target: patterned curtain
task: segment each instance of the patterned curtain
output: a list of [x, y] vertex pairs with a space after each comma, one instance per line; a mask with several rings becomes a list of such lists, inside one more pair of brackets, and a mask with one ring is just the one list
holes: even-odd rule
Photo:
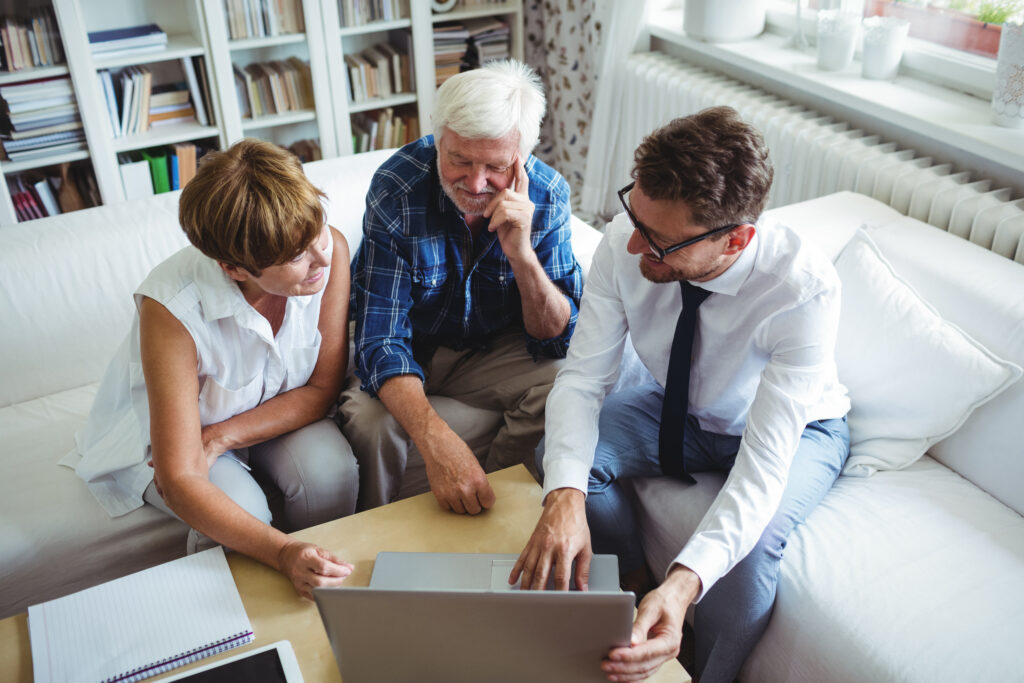
[[[524, 5], [525, 24], [525, 60], [536, 70], [543, 80], [548, 103], [548, 108], [535, 154], [562, 174], [571, 185], [573, 210], [579, 213], [590, 133], [589, 125], [593, 119], [596, 81], [602, 28], [597, 9], [604, 0], [525, 0]], [[580, 214], [585, 221], [590, 217]]]

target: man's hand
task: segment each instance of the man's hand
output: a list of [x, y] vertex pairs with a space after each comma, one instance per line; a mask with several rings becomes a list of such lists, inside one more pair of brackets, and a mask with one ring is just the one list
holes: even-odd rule
[[656, 672], [664, 662], [677, 656], [679, 652], [686, 609], [700, 591], [700, 579], [693, 571], [681, 565], [675, 565], [664, 583], [644, 597], [639, 606], [632, 633], [630, 647], [616, 648], [610, 651], [608, 657], [602, 664], [602, 668], [611, 681], [642, 681]]
[[305, 598], [313, 599], [312, 590], [315, 587], [341, 585], [354, 569], [352, 565], [342, 561], [328, 551], [312, 544], [295, 541], [290, 541], [282, 547], [278, 554], [278, 569], [291, 580], [296, 591]]
[[459, 514], [467, 513], [473, 515], [493, 506], [495, 499], [495, 495], [476, 457], [463, 440], [452, 430], [445, 425], [441, 433], [436, 437], [429, 440], [430, 453], [423, 453], [426, 470], [431, 489], [441, 507]]
[[483, 212], [483, 216], [490, 218], [488, 231], [496, 232], [503, 251], [510, 262], [515, 263], [517, 259], [535, 257], [530, 239], [532, 222], [535, 207], [529, 198], [529, 181], [523, 160], [517, 157], [513, 165], [514, 173], [513, 184], [495, 195]]
[[542, 514], [529, 541], [517, 560], [509, 577], [509, 583], [514, 584], [522, 575], [521, 588], [539, 590], [546, 588], [549, 574], [553, 572], [555, 590], [568, 590], [572, 561], [576, 559], [575, 584], [581, 590], [587, 590], [592, 556], [589, 531], [585, 514], [584, 492], [571, 488], [562, 488], [550, 492], [545, 500]]

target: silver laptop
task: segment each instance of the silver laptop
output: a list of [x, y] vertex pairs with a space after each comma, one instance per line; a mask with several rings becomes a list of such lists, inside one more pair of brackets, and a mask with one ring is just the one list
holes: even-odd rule
[[517, 555], [433, 553], [379, 553], [368, 588], [315, 588], [314, 597], [345, 683], [461, 681], [536, 681], [597, 682], [607, 680], [599, 664], [611, 648], [629, 644], [634, 608], [634, 594], [619, 591], [617, 557], [609, 555], [596, 556], [591, 566], [590, 591], [522, 591], [506, 583]]

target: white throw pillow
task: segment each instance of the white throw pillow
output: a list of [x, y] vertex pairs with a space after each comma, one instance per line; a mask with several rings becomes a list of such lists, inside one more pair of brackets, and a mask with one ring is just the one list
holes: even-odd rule
[[956, 431], [974, 410], [997, 395], [1022, 376], [1022, 368], [998, 358], [952, 323], [946, 321], [907, 284], [898, 277], [868, 235], [861, 228], [853, 237], [834, 263], [842, 282], [842, 305], [836, 353], [839, 380], [848, 388], [852, 406], [848, 417], [852, 450], [843, 474], [868, 477], [877, 470], [902, 469], [919, 459], [930, 446]]

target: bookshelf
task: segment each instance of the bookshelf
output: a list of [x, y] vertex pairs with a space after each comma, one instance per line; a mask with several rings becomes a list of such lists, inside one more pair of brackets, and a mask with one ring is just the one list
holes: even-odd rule
[[[328, 58], [325, 46], [325, 37], [319, 22], [321, 0], [304, 0], [292, 7], [301, 7], [301, 16], [294, 28], [302, 30], [271, 35], [232, 38], [224, 0], [202, 0], [211, 38], [212, 64], [223, 116], [223, 130], [228, 145], [246, 136], [265, 138], [286, 147], [300, 140], [315, 139], [324, 158], [338, 156], [338, 150], [328, 71]], [[235, 66], [243, 72], [250, 64], [286, 63], [289, 58], [300, 60], [308, 65], [308, 75], [313, 97], [312, 107], [306, 101], [296, 108], [267, 113], [255, 114], [248, 103], [243, 103], [236, 87]], [[243, 109], [250, 109], [247, 116]]]
[[[154, 84], [169, 83], [186, 80], [182, 61], [202, 56], [207, 66], [206, 81], [212, 84], [209, 69], [212, 57], [205, 19], [199, 0], [177, 0], [171, 3], [160, 0], [52, 0], [69, 60], [68, 65], [77, 96], [98, 186], [104, 203], [116, 203], [126, 199], [118, 155], [188, 141], [201, 141], [208, 146], [222, 148], [226, 143], [224, 127], [217, 124], [223, 120], [220, 98], [211, 95], [207, 126], [194, 122], [151, 127], [144, 132], [115, 137], [98, 75], [99, 71], [141, 65], [151, 69]], [[167, 45], [161, 50], [109, 57], [93, 56], [87, 33], [154, 23], [167, 34]]]
[[[55, 173], [65, 162], [94, 176], [98, 200], [106, 204], [126, 201], [119, 156], [190, 142], [220, 150], [245, 136], [259, 137], [286, 146], [301, 140], [316, 139], [324, 158], [354, 153], [353, 130], [389, 107], [398, 118], [418, 120], [419, 134], [429, 133], [435, 86], [433, 32], [434, 24], [485, 17], [499, 17], [510, 25], [510, 52], [513, 57], [523, 58], [523, 0], [461, 0], [452, 11], [433, 15], [428, 0], [405, 0], [398, 15], [350, 26], [342, 23], [342, 8], [351, 0], [289, 0], [302, 8], [302, 26], [233, 37], [227, 6], [242, 5], [255, 9], [266, 0], [27, 0], [15, 3], [17, 13], [27, 13], [39, 7], [52, 6], [66, 63], [0, 72], [0, 88], [42, 78], [68, 77], [72, 84], [86, 142], [84, 149], [64, 150], [16, 161], [0, 160], [0, 175], [9, 181], [27, 172]], [[100, 75], [105, 70], [112, 76], [139, 67], [150, 71], [155, 85], [185, 80], [182, 60], [203, 59], [209, 94], [207, 126], [191, 121], [151, 126], [147, 131], [116, 135]], [[308, 65], [313, 105], [245, 117], [235, 87], [234, 66], [284, 61], [295, 57]], [[346, 58], [371, 50], [382, 42], [408, 53], [411, 88], [397, 88], [376, 97], [353, 98]], [[167, 43], [159, 50], [103, 57], [93, 54], [87, 33], [142, 25], [156, 23], [167, 35]], [[18, 222], [8, 182], [0, 183], [0, 227]]]

